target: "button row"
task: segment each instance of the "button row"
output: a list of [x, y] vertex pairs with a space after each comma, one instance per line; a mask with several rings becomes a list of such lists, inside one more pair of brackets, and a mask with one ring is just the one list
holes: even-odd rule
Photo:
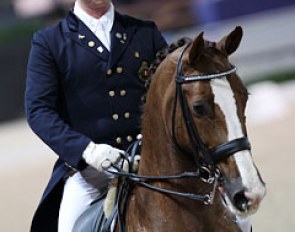
[[[127, 92], [126, 90], [122, 90], [118, 93], [120, 93], [120, 96], [124, 96], [128, 93]], [[116, 94], [116, 92], [112, 90], [110, 92], [109, 90], [109, 95], [110, 97], [114, 97]]]
[[[132, 116], [131, 115], [129, 112], [125, 112], [124, 114], [124, 118], [127, 119], [128, 119]], [[112, 116], [113, 120], [117, 121], [119, 119], [119, 115], [117, 114], [113, 114]]]
[[[117, 137], [115, 140], [117, 144], [121, 144], [123, 140], [121, 137]], [[131, 136], [127, 136], [126, 139], [128, 142], [132, 142], [133, 141], [133, 137]]]
[[[123, 67], [118, 67], [114, 70], [119, 74], [123, 73], [124, 70]], [[112, 75], [113, 74], [113, 70], [112, 69], [108, 69], [107, 71], [107, 75]]]

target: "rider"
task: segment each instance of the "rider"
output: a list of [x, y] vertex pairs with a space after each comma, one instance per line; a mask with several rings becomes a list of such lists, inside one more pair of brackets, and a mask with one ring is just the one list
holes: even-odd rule
[[76, 0], [73, 10], [69, 12], [68, 16], [52, 26], [37, 32], [33, 36], [27, 71], [26, 95], [25, 99], [27, 119], [32, 129], [58, 156], [51, 178], [33, 218], [31, 231], [53, 231], [67, 232], [71, 231], [74, 223], [81, 213], [88, 208], [90, 203], [104, 193], [111, 176], [104, 171], [109, 168], [111, 163], [118, 164], [122, 150], [126, 149], [140, 131], [140, 100], [145, 91], [143, 79], [145, 72], [141, 73], [153, 60], [157, 52], [167, 45], [161, 34], [153, 22], [139, 20], [116, 12], [111, 0]]

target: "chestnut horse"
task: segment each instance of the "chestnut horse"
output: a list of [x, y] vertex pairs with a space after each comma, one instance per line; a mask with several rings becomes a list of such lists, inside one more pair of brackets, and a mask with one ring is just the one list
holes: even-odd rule
[[[241, 231], [240, 226], [235, 222], [236, 217], [247, 217], [256, 212], [266, 192], [265, 185], [252, 159], [250, 144], [247, 138], [245, 110], [248, 97], [248, 93], [237, 74], [236, 69], [228, 60], [229, 55], [235, 52], [239, 45], [242, 37], [242, 27], [236, 27], [233, 31], [218, 42], [205, 41], [202, 33], [192, 42], [175, 49], [160, 62], [152, 76], [144, 107], [142, 126], [142, 141], [140, 167], [137, 175], [124, 174], [131, 190], [128, 197], [124, 197], [126, 206], [121, 214], [121, 226], [117, 226], [117, 231], [140, 232], [173, 232], [188, 231], [205, 232], [224, 231], [228, 232]], [[123, 170], [117, 175], [124, 175]]]

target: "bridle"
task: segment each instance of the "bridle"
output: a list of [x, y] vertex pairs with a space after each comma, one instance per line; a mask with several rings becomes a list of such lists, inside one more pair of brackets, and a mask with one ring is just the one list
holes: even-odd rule
[[[176, 82], [176, 94], [173, 112], [173, 124], [175, 124], [175, 120], [176, 104], [177, 100], [179, 100], [183, 117], [184, 119], [190, 142], [193, 146], [192, 151], [194, 160], [197, 166], [198, 167], [202, 167], [212, 171], [212, 173], [216, 173], [216, 165], [221, 161], [226, 159], [230, 156], [239, 151], [246, 150], [250, 150], [251, 148], [250, 144], [247, 137], [238, 138], [218, 146], [212, 149], [208, 149], [202, 140], [197, 128], [193, 121], [187, 102], [182, 90], [182, 84], [202, 80], [210, 80], [224, 77], [231, 74], [236, 72], [236, 66], [231, 65], [231, 69], [220, 72], [212, 74], [192, 75], [183, 75], [182, 68], [182, 60], [184, 53], [191, 43], [188, 43], [183, 49], [179, 58], [177, 67]], [[173, 125], [173, 138], [176, 144], [177, 144], [175, 133], [175, 125]], [[203, 154], [203, 157], [200, 156], [200, 153]]]
[[[125, 212], [124, 209], [126, 205], [131, 186], [135, 184], [146, 188], [155, 191], [165, 194], [183, 197], [193, 200], [201, 201], [206, 205], [213, 204], [216, 188], [221, 176], [217, 165], [220, 161], [224, 160], [238, 151], [247, 150], [251, 149], [250, 143], [246, 137], [235, 139], [209, 150], [202, 140], [198, 131], [198, 129], [194, 123], [185, 97], [182, 90], [182, 84], [200, 80], [210, 80], [218, 78], [222, 78], [236, 72], [236, 68], [232, 65], [230, 69], [218, 73], [199, 75], [183, 75], [182, 70], [182, 60], [184, 53], [191, 43], [188, 43], [183, 49], [178, 60], [176, 79], [176, 93], [173, 110], [173, 139], [175, 144], [179, 147], [175, 134], [175, 119], [177, 100], [180, 102], [181, 111], [184, 119], [190, 142], [192, 145], [193, 158], [197, 168], [197, 171], [193, 172], [184, 172], [180, 174], [165, 176], [144, 176], [133, 173], [127, 172], [120, 168], [113, 166], [117, 171], [107, 171], [119, 177], [124, 177], [124, 181], [120, 186], [117, 199], [116, 206], [111, 218], [108, 219], [107, 225], [110, 225], [113, 217], [118, 214], [119, 224], [120, 231], [125, 231], [124, 216]], [[150, 182], [157, 181], [165, 181], [186, 178], [196, 178], [197, 176], [205, 182], [213, 185], [213, 189], [209, 194], [199, 195], [191, 193], [185, 193], [166, 189], [152, 185]], [[129, 170], [133, 169], [132, 168], [134, 157], [141, 144], [141, 140], [137, 140], [133, 144], [127, 151], [126, 154], [128, 153], [131, 158], [125, 157], [123, 158], [129, 162]], [[200, 154], [204, 154], [201, 158]]]

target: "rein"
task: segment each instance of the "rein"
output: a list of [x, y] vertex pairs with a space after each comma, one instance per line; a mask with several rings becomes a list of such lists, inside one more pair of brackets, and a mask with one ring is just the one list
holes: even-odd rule
[[[126, 178], [133, 183], [155, 191], [167, 194], [175, 195], [193, 200], [197, 200], [202, 202], [206, 205], [213, 203], [212, 199], [215, 194], [216, 188], [217, 180], [220, 176], [219, 172], [216, 172], [214, 177], [209, 176], [209, 170], [205, 169], [199, 169], [195, 172], [184, 172], [178, 175], [160, 176], [146, 176], [138, 175], [134, 173], [127, 172], [122, 169], [115, 166], [111, 166], [117, 171], [108, 171], [108, 172], [118, 176]], [[214, 191], [210, 192], [210, 194], [201, 195], [197, 195], [192, 193], [184, 193], [166, 189], [154, 186], [146, 182], [157, 181], [163, 181], [179, 179], [188, 178], [194, 178], [199, 177], [205, 182], [210, 184], [214, 184]]]
[[[107, 172], [121, 178], [121, 183], [118, 187], [117, 196], [112, 215], [106, 221], [103, 231], [107, 232], [116, 216], [118, 219], [119, 232], [125, 232], [126, 228], [124, 219], [125, 219], [126, 208], [130, 193], [133, 186], [135, 184], [160, 193], [182, 197], [192, 200], [196, 200], [201, 202], [206, 205], [213, 204], [215, 194], [217, 187], [218, 181], [220, 174], [218, 170], [212, 177], [212, 172], [204, 167], [199, 168], [196, 172], [184, 172], [180, 174], [176, 175], [162, 176], [149, 176], [139, 175], [131, 172], [135, 156], [141, 145], [141, 141], [142, 140], [138, 139], [129, 147], [123, 156], [124, 161], [128, 162], [129, 172], [125, 171], [122, 167], [112, 166], [116, 171], [107, 170]], [[165, 181], [177, 179], [190, 178], [195, 178], [197, 177], [201, 178], [205, 182], [213, 185], [213, 190], [208, 194], [203, 195], [199, 195], [191, 193], [184, 193], [157, 187], [151, 184], [147, 183], [153, 181]]]

